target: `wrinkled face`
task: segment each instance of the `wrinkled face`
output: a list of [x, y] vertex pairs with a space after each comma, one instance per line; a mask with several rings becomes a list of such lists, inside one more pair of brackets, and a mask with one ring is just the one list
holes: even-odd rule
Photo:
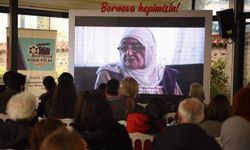
[[120, 54], [121, 60], [124, 65], [125, 66], [131, 69], [141, 69], [145, 68], [145, 48], [140, 42], [133, 38], [127, 38], [123, 39], [118, 49], [120, 52]]

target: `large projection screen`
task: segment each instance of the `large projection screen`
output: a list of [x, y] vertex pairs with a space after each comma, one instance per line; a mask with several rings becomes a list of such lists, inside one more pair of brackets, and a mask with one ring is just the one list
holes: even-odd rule
[[73, 74], [76, 80], [75, 82], [77, 90], [80, 91], [94, 89], [95, 85], [94, 80], [96, 80], [96, 72], [99, 67], [108, 64], [114, 64], [122, 61], [117, 47], [121, 44], [121, 38], [128, 27], [139, 28], [146, 27], [153, 33], [157, 44], [156, 60], [157, 64], [169, 66], [179, 71], [182, 79], [177, 82], [186, 82], [185, 84], [178, 83], [183, 94], [183, 95], [187, 95], [189, 82], [184, 81], [190, 79], [195, 82], [201, 82], [203, 85], [206, 92], [206, 99], [209, 100], [210, 86], [210, 54], [211, 38], [212, 16], [212, 11], [205, 10], [172, 12], [168, 13], [151, 13], [147, 15], [140, 13], [102, 13], [97, 10], [70, 10], [69, 13], [69, 72]]

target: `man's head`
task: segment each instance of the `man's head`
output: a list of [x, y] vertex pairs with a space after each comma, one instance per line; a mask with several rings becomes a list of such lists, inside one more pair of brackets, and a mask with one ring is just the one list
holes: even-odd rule
[[203, 105], [198, 99], [194, 98], [188, 98], [186, 99], [185, 99], [179, 104], [178, 111], [179, 122], [182, 123], [190, 123], [199, 124], [204, 118], [204, 107]]
[[8, 83], [7, 81], [8, 85], [7, 83], [8, 88], [12, 88], [17, 90], [19, 91], [23, 91], [24, 89], [25, 84], [26, 80], [26, 76], [25, 76], [22, 74], [15, 72], [14, 72], [10, 74], [8, 78]]
[[114, 79], [112, 79], [108, 81], [106, 86], [105, 93], [106, 91], [106, 95], [117, 96], [118, 94], [120, 84], [118, 80]]
[[155, 39], [152, 33], [149, 29], [145, 28], [129, 28], [124, 32], [123, 37], [119, 46], [118, 49], [120, 52], [120, 57], [122, 62], [124, 66], [130, 69], [142, 69], [146, 68], [153, 63], [155, 63], [156, 49], [156, 44]]
[[7, 85], [8, 87], [8, 83], [9, 77], [10, 75], [16, 73], [13, 71], [8, 71], [4, 73], [3, 76], [3, 81], [6, 87]]

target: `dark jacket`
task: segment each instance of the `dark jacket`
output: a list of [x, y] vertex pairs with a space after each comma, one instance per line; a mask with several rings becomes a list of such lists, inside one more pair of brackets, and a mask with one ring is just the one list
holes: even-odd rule
[[48, 115], [46, 114], [45, 113], [47, 100], [48, 102], [50, 98], [51, 100], [52, 95], [53, 97], [53, 92], [45, 92], [47, 93], [43, 93], [40, 97], [39, 96], [40, 102], [38, 106], [37, 113], [38, 116], [44, 118], [46, 116]]
[[28, 121], [26, 120], [22, 120], [16, 121], [12, 120], [8, 120], [5, 122], [0, 122], [0, 149], [15, 149], [19, 150], [26, 149], [30, 148], [29, 144], [29, 140], [32, 128], [36, 122], [37, 120]]
[[12, 96], [21, 91], [19, 91], [13, 88], [7, 88], [5, 91], [0, 94], [0, 113], [2, 113], [6, 114], [6, 108], [7, 104]]
[[171, 126], [167, 127], [165, 131], [164, 132], [157, 135], [155, 137], [152, 144], [153, 150], [220, 150], [221, 148], [219, 144], [215, 141], [215, 139], [207, 135], [205, 131], [195, 124], [179, 124], [181, 125]]
[[75, 130], [75, 131], [79, 133], [81, 137], [85, 139], [88, 145], [88, 149], [91, 150], [132, 150], [132, 143], [130, 138], [124, 126], [116, 122], [110, 122], [110, 123], [102, 128], [101, 128], [91, 131], [80, 128], [82, 127], [79, 125], [74, 124], [72, 125]]

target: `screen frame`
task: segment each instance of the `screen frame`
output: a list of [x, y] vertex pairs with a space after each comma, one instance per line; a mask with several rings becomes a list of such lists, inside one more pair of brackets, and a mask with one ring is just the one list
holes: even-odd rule
[[126, 17], [124, 18], [133, 17], [155, 17], [156, 20], [158, 16], [159, 18], [165, 17], [178, 17], [182, 18], [189, 17], [196, 18], [194, 17], [204, 18], [205, 37], [204, 44], [204, 57], [203, 78], [203, 87], [205, 91], [205, 95], [207, 103], [210, 99], [210, 82], [211, 50], [211, 45], [212, 23], [212, 11], [210, 10], [183, 10], [176, 12], [158, 13], [160, 12], [149, 13], [147, 16], [145, 13], [133, 12], [124, 13], [122, 12], [113, 12], [103, 13], [99, 10], [81, 10], [75, 9], [73, 10], [69, 10], [69, 51], [68, 64], [69, 72], [74, 75], [74, 70], [75, 54], [74, 49], [75, 51], [75, 25], [76, 27], [75, 21], [76, 17], [81, 17], [79, 16], [88, 17]]

